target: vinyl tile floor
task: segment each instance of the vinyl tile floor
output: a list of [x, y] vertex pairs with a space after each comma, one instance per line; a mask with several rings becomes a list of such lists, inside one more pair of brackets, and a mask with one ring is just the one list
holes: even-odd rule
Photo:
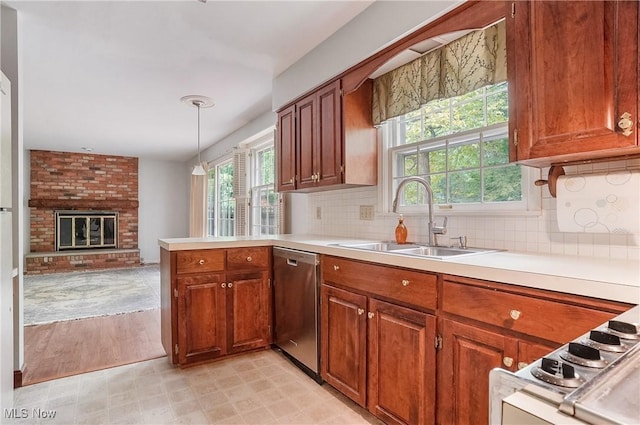
[[1, 423], [6, 424], [256, 424], [383, 424], [373, 416], [337, 392], [327, 384], [320, 386], [297, 368], [280, 353], [271, 349], [184, 369], [171, 366], [166, 357], [36, 384], [17, 389], [14, 394], [13, 420], [5, 410]]

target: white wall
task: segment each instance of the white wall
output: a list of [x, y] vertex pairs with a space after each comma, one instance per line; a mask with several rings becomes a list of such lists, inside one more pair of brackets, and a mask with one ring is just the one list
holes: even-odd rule
[[272, 109], [277, 110], [297, 97], [329, 80], [429, 22], [451, 10], [464, 1], [458, 0], [442, 0], [440, 1], [376, 1], [330, 37], [274, 79], [272, 95]]
[[[439, 242], [446, 245], [450, 243], [449, 237], [467, 235], [469, 247], [495, 248], [528, 253], [555, 254], [618, 259], [640, 260], [640, 235], [563, 233], [559, 231], [556, 218], [556, 198], [551, 197], [546, 186], [542, 191], [542, 209], [537, 216], [500, 216], [496, 215], [470, 216], [449, 216], [447, 236], [439, 236]], [[377, 212], [374, 220], [359, 220], [359, 209], [360, 205], [378, 205], [378, 192], [376, 187], [322, 192], [298, 196], [306, 197], [306, 216], [294, 214], [292, 226], [305, 233], [379, 240], [393, 240], [399, 214]], [[640, 168], [640, 159], [610, 162], [564, 167], [567, 174], [598, 172], [611, 170]], [[427, 241], [427, 216], [425, 208], [425, 214], [405, 216], [410, 241]], [[321, 219], [316, 218], [316, 209], [321, 207]], [[442, 215], [436, 215], [436, 223], [442, 224]], [[548, 170], [544, 168], [542, 175], [547, 175]]]
[[165, 238], [188, 237], [189, 201], [189, 174], [183, 162], [162, 161], [139, 158], [139, 222], [138, 241], [141, 258], [144, 263], [159, 263], [160, 255], [158, 239]]

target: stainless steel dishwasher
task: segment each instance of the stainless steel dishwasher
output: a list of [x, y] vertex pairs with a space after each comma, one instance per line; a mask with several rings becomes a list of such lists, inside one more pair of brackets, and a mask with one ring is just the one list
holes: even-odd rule
[[318, 278], [319, 274], [319, 260], [317, 254], [282, 248], [273, 248], [274, 279], [275, 319], [275, 343], [295, 364], [318, 382], [322, 382], [319, 373], [319, 340], [318, 336], [319, 298]]

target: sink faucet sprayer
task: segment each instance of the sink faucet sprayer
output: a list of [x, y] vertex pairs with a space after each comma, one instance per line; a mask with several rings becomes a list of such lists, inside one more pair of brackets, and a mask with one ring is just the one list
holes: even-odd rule
[[434, 244], [434, 235], [438, 234], [442, 235], [446, 234], [447, 217], [445, 215], [443, 226], [437, 226], [434, 224], [433, 213], [433, 192], [429, 183], [423, 178], [415, 176], [411, 176], [401, 181], [397, 187], [395, 197], [393, 201], [392, 210], [393, 212], [397, 212], [399, 196], [402, 189], [407, 183], [414, 182], [422, 184], [424, 186], [427, 193], [427, 197], [429, 209], [428, 224], [428, 244], [431, 246], [437, 246], [437, 242]]

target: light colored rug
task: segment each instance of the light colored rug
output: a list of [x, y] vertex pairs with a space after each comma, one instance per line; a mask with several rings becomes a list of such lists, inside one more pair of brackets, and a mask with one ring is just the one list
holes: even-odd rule
[[24, 325], [42, 324], [61, 321], [142, 311], [160, 307], [160, 274], [158, 265], [153, 265], [135, 268], [104, 271], [64, 273], [24, 277]]

